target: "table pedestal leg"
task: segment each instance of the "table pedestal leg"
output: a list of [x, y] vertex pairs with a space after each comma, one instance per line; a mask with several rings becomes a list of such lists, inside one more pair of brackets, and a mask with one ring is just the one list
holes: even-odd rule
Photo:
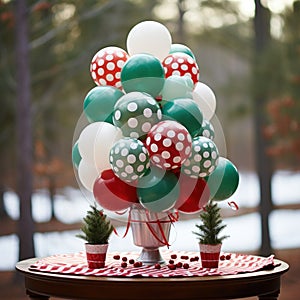
[[26, 293], [30, 299], [35, 300], [49, 300], [50, 298], [49, 296], [45, 296], [33, 293], [33, 292], [27, 290]]
[[259, 296], [259, 300], [277, 300], [280, 292], [279, 290], [271, 294], [261, 295]]

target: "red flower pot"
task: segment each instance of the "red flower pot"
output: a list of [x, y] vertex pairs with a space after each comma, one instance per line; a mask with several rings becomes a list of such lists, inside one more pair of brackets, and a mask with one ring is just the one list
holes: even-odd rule
[[220, 253], [222, 244], [213, 245], [199, 244], [200, 248], [200, 252], [201, 262], [203, 268], [218, 268], [219, 262]]
[[90, 244], [86, 243], [85, 245], [86, 251], [86, 255], [87, 259], [88, 267], [92, 269], [103, 268], [105, 267], [105, 263], [106, 255], [108, 247], [108, 244]]

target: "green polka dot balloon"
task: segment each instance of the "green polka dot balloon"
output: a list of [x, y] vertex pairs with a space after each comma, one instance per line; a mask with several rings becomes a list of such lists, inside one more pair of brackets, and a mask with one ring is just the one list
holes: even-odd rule
[[123, 138], [116, 142], [113, 146], [110, 151], [110, 164], [113, 171], [117, 177], [126, 182], [132, 182], [143, 176], [150, 166], [150, 161], [148, 152], [146, 148], [143, 143], [139, 140], [134, 138]]
[[185, 174], [193, 178], [205, 177], [211, 174], [216, 168], [218, 164], [219, 154], [217, 147], [213, 141], [205, 137], [201, 136], [198, 136], [193, 139], [192, 146], [192, 151], [190, 156], [185, 162], [182, 166], [181, 171]]
[[133, 92], [126, 94], [119, 99], [115, 105], [114, 108], [113, 122], [115, 126], [121, 128], [122, 132], [125, 137], [138, 138], [144, 138], [147, 134], [153, 125], [159, 122], [162, 118], [162, 113], [160, 108], [158, 104], [154, 98], [147, 94], [140, 92]]
[[214, 140], [215, 134], [214, 128], [212, 124], [207, 120], [203, 120], [202, 125], [198, 134], [198, 135], [206, 137], [212, 140]]

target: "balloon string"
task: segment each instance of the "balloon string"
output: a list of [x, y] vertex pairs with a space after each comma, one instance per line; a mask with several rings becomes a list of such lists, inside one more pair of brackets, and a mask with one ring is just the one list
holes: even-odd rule
[[[159, 220], [158, 219], [157, 217], [156, 221], [151, 222], [149, 217], [149, 213], [150, 212], [146, 211], [146, 215], [148, 222], [147, 220], [146, 224], [148, 228], [152, 234], [158, 241], [164, 245], [168, 246], [168, 247], [170, 246], [164, 234], [163, 229]], [[159, 228], [163, 238], [163, 241], [159, 238], [155, 231], [150, 224], [150, 223], [154, 223], [158, 224]]]
[[[125, 238], [128, 233], [130, 227], [131, 219], [131, 208], [130, 208], [127, 221], [125, 233], [123, 234], [122, 238]], [[114, 228], [113, 230], [115, 234], [119, 237], [120, 237], [120, 236], [117, 231], [115, 227]], [[127, 210], [122, 213], [123, 215]]]
[[164, 241], [165, 242], [164, 245], [165, 245], [169, 248], [170, 245], [167, 238], [166, 239], [165, 233], [162, 227], [160, 220], [159, 220], [157, 216], [158, 225]]
[[229, 207], [233, 210], [238, 210], [239, 208], [239, 207], [235, 201], [232, 201], [228, 202]]

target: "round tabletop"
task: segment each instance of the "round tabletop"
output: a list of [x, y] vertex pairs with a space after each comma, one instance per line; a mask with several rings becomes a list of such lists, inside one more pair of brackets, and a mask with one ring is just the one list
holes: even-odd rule
[[28, 295], [34, 299], [48, 299], [51, 297], [74, 299], [137, 300], [155, 300], [159, 299], [172, 300], [207, 299], [236, 299], [246, 297], [258, 296], [261, 299], [277, 299], [280, 289], [280, 283], [281, 275], [288, 271], [289, 265], [281, 260], [273, 259], [277, 266], [273, 269], [233, 275], [217, 276], [187, 277], [165, 278], [139, 278], [117, 277], [107, 277], [85, 276], [50, 273], [29, 270], [29, 267], [37, 261], [37, 257], [18, 262], [16, 266], [17, 271], [21, 272], [25, 278], [25, 287]]

